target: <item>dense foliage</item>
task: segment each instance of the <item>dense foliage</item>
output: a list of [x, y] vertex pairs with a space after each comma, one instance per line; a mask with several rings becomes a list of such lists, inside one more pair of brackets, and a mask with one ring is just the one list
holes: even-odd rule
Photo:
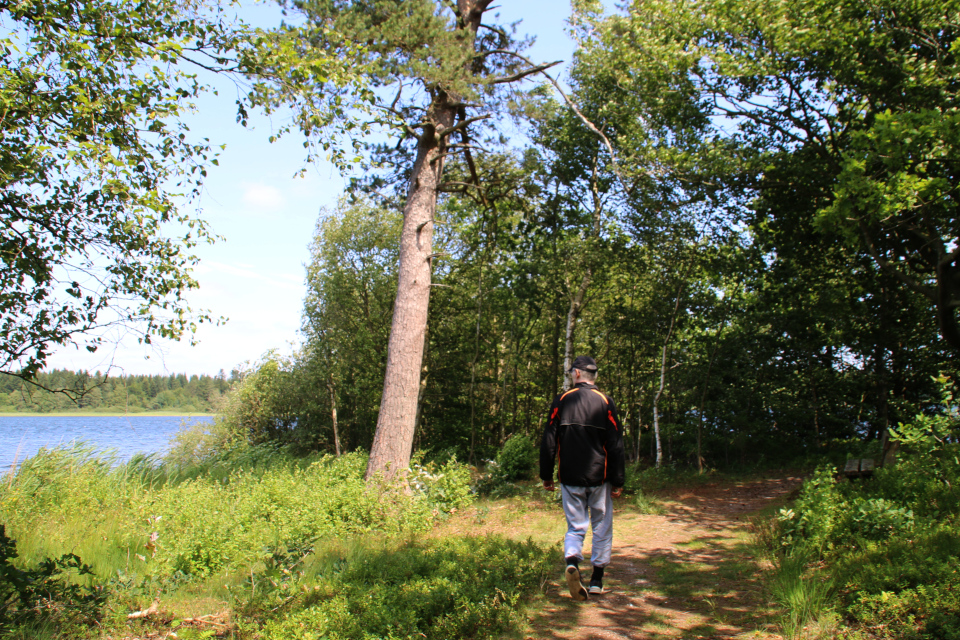
[[[225, 396], [238, 380], [239, 371], [232, 371], [229, 377], [222, 371], [217, 376], [176, 374], [163, 375], [131, 375], [105, 376], [100, 373], [75, 372], [57, 369], [38, 373], [33, 380], [35, 384], [24, 382], [15, 376], [0, 376], [0, 412], [28, 412], [45, 413], [71, 411], [110, 412], [177, 411], [188, 413], [217, 411], [221, 408]], [[67, 389], [71, 394], [52, 391]]]
[[[490, 137], [469, 156], [449, 156], [437, 211], [430, 307], [418, 390], [414, 448], [453, 452], [472, 463], [492, 458], [513, 433], [537, 437], [546, 406], [563, 385], [564, 360], [577, 353], [591, 353], [600, 361], [600, 386], [619, 402], [631, 458], [711, 467], [778, 463], [861, 451], [900, 421], [934, 408], [932, 376], [956, 368], [956, 352], [950, 344], [953, 187], [949, 186], [950, 117], [916, 130], [945, 159], [889, 166], [874, 157], [885, 144], [907, 140], [889, 128], [922, 112], [954, 113], [954, 5], [940, 5], [891, 1], [866, 10], [857, 3], [794, 0], [775, 3], [685, 5], [644, 0], [611, 17], [595, 2], [576, 2], [573, 23], [580, 45], [570, 78], [579, 114], [542, 92], [528, 93], [511, 106], [526, 117], [524, 146]], [[303, 319], [304, 347], [289, 360], [267, 355], [244, 391], [250, 400], [239, 405], [254, 441], [273, 440], [321, 451], [370, 447], [379, 413], [398, 272], [399, 232], [408, 165], [385, 147], [371, 159], [368, 175], [334, 211], [323, 213], [313, 241]], [[871, 171], [871, 194], [851, 192], [856, 172]], [[843, 38], [807, 24], [830, 13]], [[869, 207], [879, 197], [884, 216]]]
[[75, 554], [67, 553], [56, 559], [47, 558], [33, 566], [19, 568], [14, 563], [17, 556], [16, 541], [7, 536], [4, 525], [0, 525], [0, 634], [32, 622], [48, 622], [51, 618], [58, 622], [73, 622], [86, 623], [95, 621], [99, 617], [104, 598], [101, 590], [93, 586], [76, 583], [77, 579], [93, 573]]
[[[960, 450], [957, 443], [960, 427], [953, 395], [948, 392], [941, 415], [918, 415], [915, 420], [898, 428], [896, 436], [902, 447], [898, 464], [878, 470], [873, 478], [857, 481], [838, 481], [835, 468], [823, 467], [807, 480], [796, 503], [778, 513], [770, 541], [775, 550], [781, 574], [793, 574], [778, 591], [781, 599], [805, 585], [809, 598], [820, 599], [819, 605], [808, 610], [813, 618], [835, 611], [875, 638], [944, 639], [956, 638], [960, 623], [960, 489], [955, 482], [960, 475]], [[812, 620], [801, 617], [795, 621], [796, 630]]]

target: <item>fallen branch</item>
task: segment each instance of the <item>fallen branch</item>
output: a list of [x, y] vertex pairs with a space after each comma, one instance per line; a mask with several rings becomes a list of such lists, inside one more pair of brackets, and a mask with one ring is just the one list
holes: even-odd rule
[[221, 614], [210, 614], [194, 618], [188, 618], [182, 619], [178, 627], [187, 624], [199, 624], [210, 625], [225, 628], [230, 627], [226, 623], [215, 620], [211, 620], [207, 619]]
[[138, 611], [128, 614], [127, 619], [135, 619], [146, 618], [159, 612], [159, 600], [154, 600], [152, 604], [146, 609]]

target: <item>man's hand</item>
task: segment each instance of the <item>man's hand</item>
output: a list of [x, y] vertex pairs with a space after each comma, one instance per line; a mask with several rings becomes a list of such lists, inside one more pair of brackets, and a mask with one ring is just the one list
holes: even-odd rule
[[611, 496], [614, 498], [618, 498], [622, 496], [623, 487], [614, 487], [611, 492]]
[[551, 492], [555, 490], [555, 487], [553, 481], [544, 481], [543, 484], [543, 488], [547, 491], [551, 491]]

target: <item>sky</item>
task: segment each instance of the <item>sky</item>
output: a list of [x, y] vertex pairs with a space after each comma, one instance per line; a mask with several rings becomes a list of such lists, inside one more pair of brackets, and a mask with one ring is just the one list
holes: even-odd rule
[[[216, 375], [222, 368], [226, 372], [256, 361], [271, 350], [289, 354], [298, 343], [302, 304], [306, 292], [305, 266], [309, 260], [309, 246], [320, 211], [334, 207], [345, 186], [345, 179], [327, 162], [310, 165], [302, 178], [296, 176], [306, 161], [301, 134], [291, 134], [271, 144], [268, 139], [284, 121], [254, 113], [247, 128], [235, 123], [237, 88], [224, 79], [212, 78], [219, 95], [208, 94], [197, 102], [198, 110], [185, 119], [195, 136], [209, 138], [212, 144], [227, 146], [219, 155], [219, 166], [209, 167], [204, 189], [197, 212], [223, 239], [214, 244], [195, 247], [200, 261], [193, 274], [201, 286], [187, 295], [191, 308], [208, 310], [213, 317], [225, 317], [228, 321], [220, 325], [201, 325], [195, 336], [199, 343], [159, 341], [147, 348], [131, 340], [100, 348], [95, 355], [74, 347], [64, 347], [49, 357], [47, 368], [96, 371], [112, 367], [111, 373], [165, 375], [176, 373]], [[574, 45], [567, 32], [568, 3], [563, 0], [502, 0], [492, 11], [500, 14], [501, 23], [519, 21], [518, 34], [535, 35], [537, 40], [527, 56], [538, 62], [564, 60], [563, 68], [571, 61]], [[240, 12], [247, 22], [264, 28], [280, 23], [280, 12], [274, 5], [245, 3]]]

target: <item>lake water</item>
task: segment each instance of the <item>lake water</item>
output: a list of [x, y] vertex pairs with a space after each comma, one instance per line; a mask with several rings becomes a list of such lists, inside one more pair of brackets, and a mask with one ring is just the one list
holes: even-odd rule
[[120, 460], [127, 460], [137, 453], [163, 453], [168, 450], [171, 438], [185, 423], [212, 422], [213, 416], [131, 416], [114, 417], [86, 416], [38, 417], [0, 416], [0, 473], [6, 472], [15, 461], [21, 461], [36, 454], [41, 447], [49, 448], [68, 445], [75, 442], [84, 442], [101, 451], [112, 450]]

